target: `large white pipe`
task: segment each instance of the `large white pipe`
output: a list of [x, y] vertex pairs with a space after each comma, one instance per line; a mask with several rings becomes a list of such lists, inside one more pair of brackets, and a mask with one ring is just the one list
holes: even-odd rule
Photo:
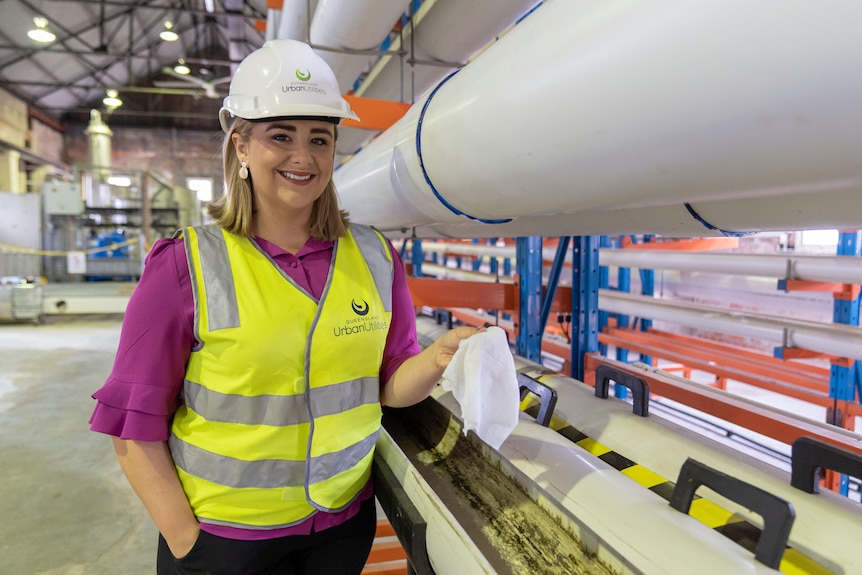
[[[697, 219], [684, 205], [589, 211], [541, 216], [528, 216], [518, 217], [507, 223], [491, 225], [465, 219], [458, 223], [445, 222], [420, 225], [411, 228], [396, 224], [386, 231], [391, 235], [408, 235], [423, 238], [453, 238], [578, 235], [657, 234], [669, 237], [705, 237], [723, 235], [719, 230], [739, 232], [778, 231], [833, 228], [854, 229], [861, 227], [862, 195], [858, 189], [833, 192], [818, 192], [761, 198], [746, 198], [709, 202], [692, 202], [691, 206], [702, 219]], [[383, 214], [369, 214], [375, 221]], [[385, 222], [395, 222], [398, 218], [394, 215]]]
[[[751, 254], [701, 253], [649, 250], [601, 249], [599, 253], [599, 264], [605, 266], [704, 272], [720, 274], [744, 275], [786, 279], [853, 284], [862, 284], [862, 258], [842, 256], [815, 256]], [[427, 244], [423, 244], [424, 250]]]
[[[313, 46], [351, 50], [376, 50], [409, 6], [409, 0], [319, 0], [312, 20], [310, 32], [310, 41]], [[364, 69], [369, 68], [378, 57], [374, 55], [351, 54], [325, 50], [316, 51], [329, 64], [337, 77], [342, 94], [353, 89], [353, 84]]]
[[[341, 93], [352, 92], [356, 79], [380, 57], [373, 54], [349, 54], [350, 50], [377, 50], [410, 3], [406, 0], [318, 0], [310, 28], [310, 41], [313, 46], [343, 50], [335, 51], [320, 49], [315, 50], [331, 67], [338, 81]], [[341, 128], [337, 144], [336, 159], [339, 164], [356, 152], [373, 133], [363, 129]]]
[[266, 14], [267, 14], [266, 23], [265, 34], [264, 38], [266, 42], [277, 38], [278, 29], [282, 11], [277, 9], [268, 8]]
[[678, 302], [673, 302], [608, 290], [599, 290], [599, 309], [609, 312], [652, 319], [696, 328], [702, 331], [712, 331], [769, 341], [788, 347], [795, 347], [848, 358], [862, 359], [862, 327], [837, 324], [827, 324], [796, 319], [774, 317], [750, 312], [742, 312]]
[[[534, 231], [542, 235], [626, 232], [717, 236], [683, 206], [687, 201], [706, 224], [737, 231], [862, 225], [862, 105], [862, 38], [855, 23], [862, 20], [862, 4], [835, 0], [827, 3], [730, 0], [726, 2], [667, 0], [648, 3], [548, 1], [455, 76], [419, 100], [400, 122], [370, 144], [336, 175], [336, 183], [354, 220], [391, 230], [416, 228], [423, 234], [458, 237], [506, 235], [507, 227], [472, 223], [466, 218], [535, 220]], [[836, 209], [825, 201], [851, 201]], [[782, 218], [769, 218], [776, 207]]]
[[[309, 25], [319, 0], [295, 0], [293, 1], [287, 0], [284, 4], [278, 19], [278, 27], [275, 33], [275, 37], [281, 39], [293, 39], [303, 41], [308, 41], [309, 33]], [[267, 36], [269, 33], [269, 21], [268, 23]]]

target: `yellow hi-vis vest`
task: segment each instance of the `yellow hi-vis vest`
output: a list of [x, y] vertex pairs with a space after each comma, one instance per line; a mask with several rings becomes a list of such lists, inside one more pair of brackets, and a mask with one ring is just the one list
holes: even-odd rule
[[253, 240], [228, 233], [215, 225], [185, 229], [184, 238], [193, 286], [197, 345], [187, 363], [182, 404], [174, 416], [169, 446], [179, 476], [194, 513], [201, 522], [253, 529], [269, 529], [295, 525], [319, 511], [338, 511], [351, 504], [369, 480], [374, 447], [380, 430], [379, 372], [391, 318], [393, 263], [385, 239], [373, 229], [355, 225], [336, 242], [328, 277], [320, 302], [292, 281]]

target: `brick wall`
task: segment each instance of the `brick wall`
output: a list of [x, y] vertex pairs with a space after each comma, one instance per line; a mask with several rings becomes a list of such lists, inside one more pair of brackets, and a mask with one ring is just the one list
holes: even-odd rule
[[[219, 131], [200, 131], [154, 128], [111, 127], [109, 118], [107, 122], [113, 133], [111, 141], [111, 167], [120, 169], [125, 168], [141, 171], [148, 170], [163, 176], [177, 185], [185, 185], [186, 177], [209, 177], [213, 179], [215, 193], [220, 193], [222, 177], [221, 150], [223, 133]], [[89, 164], [89, 146], [88, 137], [85, 133], [86, 125], [69, 125], [64, 136], [66, 155], [65, 161], [69, 164]]]

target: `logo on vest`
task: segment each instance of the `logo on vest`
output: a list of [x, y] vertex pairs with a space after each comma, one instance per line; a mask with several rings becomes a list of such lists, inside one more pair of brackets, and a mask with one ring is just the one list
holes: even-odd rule
[[375, 314], [370, 314], [370, 304], [361, 298], [358, 303], [355, 299], [351, 299], [351, 307], [353, 311], [358, 317], [349, 318], [345, 319], [343, 325], [333, 326], [333, 335], [337, 337], [361, 334], [381, 330], [388, 330], [389, 324], [381, 315]]
[[368, 303], [361, 299], [361, 304], [357, 304], [354, 298], [351, 302], [351, 306], [353, 310], [357, 315], [362, 316], [367, 315], [369, 311], [369, 307]]

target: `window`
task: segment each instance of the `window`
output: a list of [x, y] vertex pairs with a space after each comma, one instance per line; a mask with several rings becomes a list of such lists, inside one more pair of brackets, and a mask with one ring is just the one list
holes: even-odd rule
[[827, 229], [825, 230], [806, 230], [802, 231], [801, 242], [803, 246], [825, 246], [836, 247], [839, 240], [839, 234], [837, 229]]
[[211, 178], [187, 178], [187, 187], [195, 192], [199, 201], [204, 202], [210, 202], [212, 198], [213, 183]]

